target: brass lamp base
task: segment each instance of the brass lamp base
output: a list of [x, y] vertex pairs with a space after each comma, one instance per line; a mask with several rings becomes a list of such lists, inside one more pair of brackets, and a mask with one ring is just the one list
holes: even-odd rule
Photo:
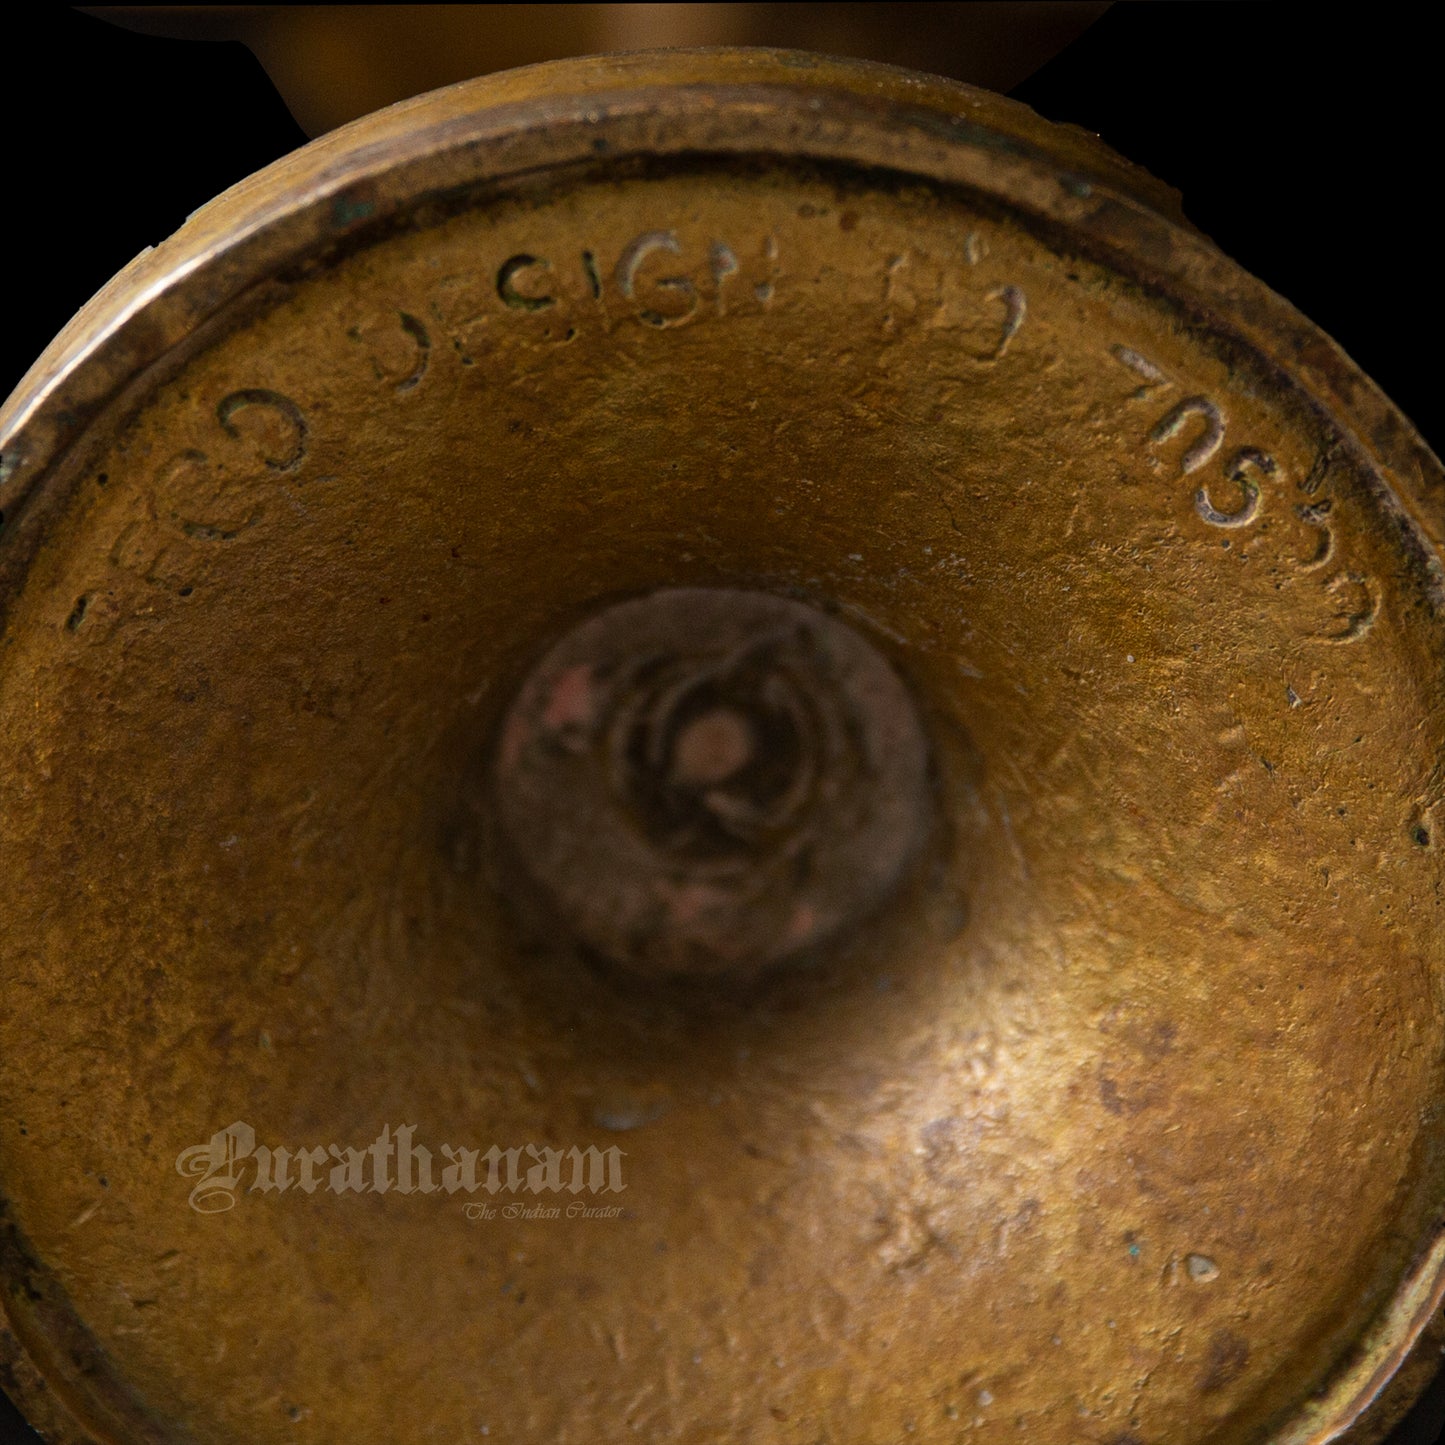
[[1375, 1440], [1423, 1380], [1442, 1292], [1445, 477], [1404, 419], [1325, 337], [1183, 223], [1171, 193], [1095, 143], [996, 97], [903, 72], [771, 50], [634, 55], [540, 66], [420, 97], [329, 135], [222, 197], [116, 279], [50, 348], [1, 413], [0, 867], [8, 881], [0, 985], [0, 1357], [29, 1414], [58, 1441], [835, 1442], [1028, 1440], [1034, 1445]]

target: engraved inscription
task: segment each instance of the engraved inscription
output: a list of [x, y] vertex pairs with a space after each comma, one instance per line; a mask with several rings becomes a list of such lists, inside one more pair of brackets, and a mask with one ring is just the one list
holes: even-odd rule
[[600, 300], [602, 293], [602, 283], [595, 256], [591, 250], [583, 250], [581, 254], [582, 265], [592, 299]]
[[229, 541], [255, 522], [261, 507], [239, 475], [221, 466], [213, 465], [206, 453], [190, 447], [173, 457], [157, 471], [154, 484], [154, 505], [157, 518], [175, 527], [189, 539], [201, 541]]
[[1324, 449], [1316, 459], [1306, 477], [1298, 483], [1299, 487], [1307, 496], [1314, 496], [1323, 489], [1330, 473], [1341, 462], [1341, 452], [1337, 442]]
[[350, 340], [366, 345], [375, 379], [379, 382], [390, 382], [396, 392], [406, 392], [415, 388], [426, 374], [430, 364], [431, 338], [424, 324], [411, 313], [400, 311], [365, 326], [351, 327], [347, 333]]
[[1003, 285], [987, 293], [986, 300], [1000, 303], [1003, 311], [1003, 317], [997, 340], [988, 349], [973, 353], [976, 359], [982, 361], [995, 361], [1001, 358], [1010, 342], [1022, 327], [1026, 314], [1026, 298], [1020, 287], [1013, 285]]
[[[520, 253], [505, 260], [499, 269], [495, 283], [497, 295], [509, 308], [527, 311], [539, 311], [555, 306], [555, 297], [547, 294], [528, 294], [519, 288], [519, 279], [531, 270], [551, 271], [551, 263], [527, 253]], [[535, 280], [528, 285], [536, 285]]]
[[1295, 563], [1301, 574], [1319, 574], [1319, 587], [1333, 610], [1310, 640], [1333, 645], [1348, 644], [1366, 636], [1377, 621], [1382, 600], [1376, 583], [1342, 557], [1335, 525], [1333, 489], [1335, 471], [1347, 469], [1342, 449], [1337, 441], [1323, 448], [1306, 476], [1297, 484], [1308, 500], [1293, 509], [1300, 521], [1319, 535], [1313, 552]]
[[724, 297], [725, 283], [740, 272], [740, 267], [737, 257], [725, 242], [714, 240], [709, 251], [709, 268], [713, 283], [714, 305], [719, 316], [725, 315], [725, 301]]
[[402, 330], [410, 337], [416, 346], [417, 356], [416, 365], [410, 373], [397, 383], [395, 389], [401, 391], [410, 390], [418, 384], [428, 369], [431, 344], [429, 335], [420, 321], [409, 313], [401, 312], [399, 316]]
[[1299, 564], [1300, 571], [1314, 571], [1327, 565], [1334, 558], [1335, 544], [1334, 534], [1328, 519], [1333, 500], [1327, 497], [1315, 503], [1296, 506], [1296, 513], [1307, 526], [1319, 530], [1319, 539], [1315, 552]]
[[300, 409], [286, 396], [267, 388], [246, 388], [229, 393], [216, 405], [215, 416], [224, 440], [205, 450], [190, 446], [168, 457], [154, 473], [143, 516], [134, 516], [122, 527], [108, 554], [112, 565], [150, 584], [188, 597], [205, 574], [206, 558], [217, 544], [230, 543], [261, 520], [272, 483], [267, 473], [292, 473], [306, 456], [307, 427]]
[[764, 240], [763, 251], [764, 259], [769, 269], [767, 279], [754, 285], [754, 293], [758, 301], [765, 305], [772, 301], [775, 289], [774, 277], [776, 273], [779, 251], [775, 237], [769, 236]]
[[1226, 478], [1237, 484], [1242, 494], [1241, 504], [1233, 511], [1222, 511], [1214, 505], [1206, 486], [1200, 486], [1195, 493], [1195, 508], [1203, 520], [1217, 527], [1234, 528], [1245, 526], [1254, 520], [1259, 511], [1261, 490], [1252, 473], [1268, 477], [1273, 475], [1277, 469], [1274, 459], [1254, 448], [1246, 447], [1240, 449], [1225, 468]]
[[890, 255], [882, 270], [880, 325], [886, 333], [900, 333], [916, 325], [948, 335], [961, 357], [984, 366], [999, 362], [1023, 327], [1027, 316], [1027, 296], [1022, 287], [1009, 281], [990, 286], [982, 276], [969, 275], [988, 255], [986, 243], [977, 233], [970, 233], [963, 246], [963, 260], [968, 268], [940, 264], [927, 257], [907, 253]]
[[649, 258], [660, 255], [682, 256], [682, 247], [675, 231], [651, 231], [638, 236], [624, 251], [616, 266], [616, 282], [623, 297], [630, 301], [637, 300], [640, 287], [646, 296], [649, 287], [659, 295], [641, 305], [637, 311], [638, 319], [658, 328], [680, 325], [690, 320], [698, 305], [697, 287], [685, 273], [638, 278]]
[[[1341, 458], [1334, 445], [1317, 458], [1308, 475], [1297, 484], [1309, 500], [1293, 507], [1294, 516], [1317, 537], [1310, 552], [1286, 557], [1299, 575], [1322, 574], [1317, 583], [1332, 611], [1322, 629], [1308, 634], [1311, 641], [1345, 645], [1367, 635], [1377, 619], [1380, 603], [1377, 586], [1360, 571], [1333, 567], [1339, 550], [1331, 516], [1333, 499], [1325, 493], [1329, 474]], [[1207, 526], [1224, 529], [1243, 529], [1259, 521], [1268, 487], [1278, 485], [1280, 469], [1276, 459], [1255, 446], [1241, 446], [1221, 465], [1222, 482], [1199, 481], [1193, 496], [1194, 512]], [[1151, 449], [1183, 440], [1185, 444], [1178, 461], [1178, 475], [1187, 476], [1211, 465], [1222, 454], [1228, 424], [1220, 406], [1210, 397], [1196, 393], [1170, 406], [1145, 433]], [[1143, 382], [1130, 394], [1130, 401], [1145, 401], [1175, 386], [1172, 380], [1156, 363], [1133, 348], [1115, 344], [1109, 354]]]
[[1316, 638], [1322, 642], [1336, 644], [1352, 642], [1364, 636], [1375, 623], [1379, 605], [1371, 583], [1361, 573], [1349, 571], [1336, 574], [1324, 587], [1340, 604], [1340, 610], [1333, 620], [1337, 629]]
[[1180, 456], [1181, 475], [1189, 475], [1210, 461], [1222, 444], [1225, 431], [1224, 419], [1217, 405], [1205, 396], [1193, 396], [1180, 401], [1155, 424], [1150, 433], [1150, 440], [1157, 444], [1171, 440], [1191, 430], [1194, 438]]
[[[888, 260], [884, 269], [881, 298], [883, 308], [881, 320], [884, 331], [893, 330], [896, 324], [895, 306], [904, 294], [900, 285], [900, 278], [907, 265], [907, 257], [900, 255], [893, 255]], [[906, 304], [913, 304], [910, 297]]]
[[[700, 247], [684, 241], [674, 228], [643, 230], [624, 246], [609, 269], [593, 247], [580, 249], [574, 262], [521, 250], [503, 260], [492, 283], [497, 299], [511, 312], [542, 317], [548, 324], [538, 339], [573, 340], [582, 315], [599, 315], [610, 325], [609, 296], [641, 324], [657, 329], [675, 328], [696, 320], [707, 308], [719, 317], [727, 314], [735, 296], [746, 297], [749, 291], [755, 301], [766, 306], [772, 299], [777, 259], [776, 241], [767, 236], [751, 260], [728, 240], [715, 237]], [[453, 341], [465, 364], [470, 364], [471, 345], [460, 338]], [[466, 324], [470, 330], [485, 319], [474, 315]]]
[[[1180, 400], [1159, 416], [1146, 435], [1154, 450], [1187, 438], [1178, 458], [1178, 475], [1188, 476], [1208, 466], [1221, 452], [1227, 431], [1226, 419], [1219, 405], [1207, 395], [1195, 394]], [[1208, 525], [1224, 528], [1239, 528], [1251, 524], [1260, 514], [1264, 492], [1261, 481], [1274, 478], [1278, 469], [1276, 461], [1258, 448], [1247, 446], [1239, 448], [1222, 468], [1225, 482], [1240, 494], [1240, 504], [1229, 511], [1219, 505], [1206, 480], [1197, 487], [1194, 496], [1194, 511]], [[1129, 400], [1142, 401], [1175, 385], [1159, 365], [1132, 348], [1117, 344], [1110, 349], [1114, 359], [1141, 379], [1143, 384], [1132, 393]]]
[[267, 467], [276, 472], [292, 471], [299, 466], [306, 453], [306, 424], [298, 407], [288, 398], [276, 392], [262, 388], [247, 388], [230, 393], [217, 405], [216, 416], [222, 428], [230, 438], [246, 441], [253, 446]]
[[1112, 348], [1112, 353], [1118, 361], [1144, 379], [1145, 384], [1134, 393], [1134, 399], [1144, 399], [1150, 391], [1170, 385], [1165, 373], [1150, 360], [1131, 348], [1121, 345], [1117, 345]]

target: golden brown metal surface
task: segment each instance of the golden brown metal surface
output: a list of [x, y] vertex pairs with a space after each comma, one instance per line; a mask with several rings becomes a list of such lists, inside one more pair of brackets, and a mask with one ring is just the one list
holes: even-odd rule
[[[1429, 1368], [1441, 1293], [1442, 798], [1445, 477], [1406, 422], [1327, 339], [1183, 223], [1168, 192], [1088, 140], [995, 97], [908, 74], [787, 52], [712, 52], [569, 61], [437, 92], [334, 133], [227, 194], [120, 276], [54, 345], [3, 410], [0, 862], [7, 884], [0, 1024], [0, 1239], [9, 1377], [35, 1419], [63, 1441], [816, 1441], [1249, 1442], [1376, 1440]], [[678, 589], [779, 598], [830, 619], [885, 670], [860, 718], [906, 687], [927, 758], [929, 838], [878, 906], [762, 977], [633, 976], [519, 906], [498, 859], [509, 715], [542, 729], [587, 716], [548, 668], [618, 604]], [[748, 756], [743, 706], [657, 754], [669, 780], [731, 779]]]

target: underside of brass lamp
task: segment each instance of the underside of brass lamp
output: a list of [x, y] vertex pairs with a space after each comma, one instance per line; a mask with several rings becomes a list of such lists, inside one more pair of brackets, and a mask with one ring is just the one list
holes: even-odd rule
[[625, 1441], [1174, 1445], [1379, 1439], [1432, 1366], [1445, 1261], [1441, 1133], [1445, 478], [1408, 423], [1328, 339], [1189, 227], [1168, 190], [1091, 139], [990, 94], [901, 71], [772, 50], [652, 53], [542, 65], [435, 92], [343, 127], [233, 189], [115, 279], [55, 342], [0, 413], [0, 869], [7, 881], [0, 991], [0, 1358], [27, 1413], [57, 1442]]

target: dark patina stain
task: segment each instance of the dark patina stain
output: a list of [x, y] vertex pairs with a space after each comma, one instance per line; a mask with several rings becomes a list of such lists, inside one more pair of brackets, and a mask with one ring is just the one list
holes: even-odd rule
[[1221, 1389], [1239, 1377], [1245, 1368], [1249, 1358], [1249, 1346], [1241, 1336], [1229, 1330], [1217, 1330], [1211, 1336], [1198, 1388], [1200, 1393], [1211, 1393]]

